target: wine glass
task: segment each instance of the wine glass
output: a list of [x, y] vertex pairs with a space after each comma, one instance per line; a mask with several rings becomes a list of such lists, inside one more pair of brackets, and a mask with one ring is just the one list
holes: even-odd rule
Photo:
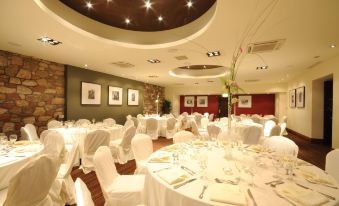
[[14, 144], [17, 140], [17, 135], [16, 134], [12, 134], [9, 136], [9, 140], [12, 145], [14, 145]]
[[199, 155], [198, 162], [201, 169], [201, 175], [202, 173], [201, 178], [204, 179], [205, 179], [205, 171], [207, 167], [208, 159], [208, 157], [206, 153], [203, 153]]
[[274, 173], [273, 178], [275, 178], [280, 179], [281, 177], [279, 175], [279, 168], [282, 166], [281, 157], [279, 154], [273, 154], [272, 157], [272, 165], [275, 169], [275, 175]]

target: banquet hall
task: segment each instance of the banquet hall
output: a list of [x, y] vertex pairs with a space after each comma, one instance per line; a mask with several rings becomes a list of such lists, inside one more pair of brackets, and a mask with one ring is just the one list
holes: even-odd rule
[[266, 206], [339, 206], [339, 126], [339, 92], [339, 59], [339, 0], [297, 0], [132, 0], [2, 0], [0, 4], [0, 141], [0, 206], [61, 206], [68, 205], [91, 206]]

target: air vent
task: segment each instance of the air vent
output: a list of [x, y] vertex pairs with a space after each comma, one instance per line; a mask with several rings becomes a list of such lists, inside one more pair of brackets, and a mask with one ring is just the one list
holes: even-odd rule
[[258, 79], [249, 79], [247, 80], [244, 81], [248, 83], [254, 82], [257, 82], [261, 80]]
[[285, 41], [284, 39], [279, 39], [281, 40], [275, 40], [264, 42], [259, 42], [251, 44], [248, 45], [247, 53], [248, 52], [250, 54], [266, 52], [274, 51], [280, 49], [282, 45]]
[[122, 68], [129, 68], [134, 67], [134, 65], [127, 62], [117, 61], [119, 62], [115, 62], [111, 63], [112, 65]]
[[186, 60], [189, 58], [187, 56], [183, 55], [181, 56], [175, 56], [175, 59], [180, 60]]

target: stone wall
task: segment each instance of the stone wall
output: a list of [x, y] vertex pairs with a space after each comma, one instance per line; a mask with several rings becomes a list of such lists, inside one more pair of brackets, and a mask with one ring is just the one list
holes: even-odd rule
[[161, 113], [162, 104], [163, 104], [165, 97], [165, 88], [160, 86], [144, 83], [144, 109], [143, 113], [154, 114], [156, 113], [157, 107], [155, 101], [157, 99], [157, 95], [159, 95], [159, 113]]
[[4, 132], [8, 135], [14, 133], [20, 134], [20, 128], [27, 123], [33, 123], [37, 128], [39, 133], [46, 128], [46, 124], [50, 119], [57, 118], [61, 115], [64, 115], [64, 65], [30, 57], [12, 53], [0, 50], [0, 131]]

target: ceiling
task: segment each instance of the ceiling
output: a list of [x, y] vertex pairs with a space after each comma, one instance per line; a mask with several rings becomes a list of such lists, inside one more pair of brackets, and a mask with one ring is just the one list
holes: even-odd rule
[[[89, 69], [128, 78], [165, 86], [172, 86], [179, 85], [204, 87], [208, 85], [215, 86], [219, 83], [218, 79], [182, 79], [169, 75], [169, 71], [174, 68], [192, 65], [220, 65], [229, 68], [233, 52], [245, 36], [242, 46], [245, 52], [247, 45], [251, 43], [281, 39], [285, 40], [279, 50], [264, 53], [250, 54], [244, 53], [239, 69], [237, 78], [240, 84], [247, 82], [252, 79], [258, 80], [254, 84], [284, 82], [304, 72], [311, 66], [339, 54], [339, 29], [337, 25], [339, 18], [339, 1], [335, 0], [320, 1], [316, 0], [272, 0], [219, 0], [204, 14], [196, 20], [179, 28], [155, 32], [144, 32], [130, 31], [113, 27], [97, 22], [78, 13], [58, 1], [52, 1], [60, 10], [64, 11], [63, 15], [52, 13], [41, 4], [42, 0], [27, 1], [17, 0], [9, 0], [1, 2], [0, 13], [0, 49], [71, 65]], [[48, 36], [63, 43], [56, 46], [43, 44], [36, 40], [42, 36]], [[206, 52], [220, 50], [221, 55], [216, 57], [207, 57]], [[120, 67], [113, 63], [119, 62], [129, 64], [131, 67]], [[152, 64], [146, 60], [158, 59], [161, 63]], [[256, 67], [268, 65], [268, 69], [258, 71]], [[184, 60], [177, 60], [177, 56], [185, 56]], [[71, 19], [66, 19], [66, 15], [78, 17]], [[337, 44], [336, 48], [330, 48], [330, 44]], [[87, 20], [92, 26], [85, 24]], [[253, 26], [247, 33], [249, 26]], [[193, 0], [193, 10], [195, 5]]]

